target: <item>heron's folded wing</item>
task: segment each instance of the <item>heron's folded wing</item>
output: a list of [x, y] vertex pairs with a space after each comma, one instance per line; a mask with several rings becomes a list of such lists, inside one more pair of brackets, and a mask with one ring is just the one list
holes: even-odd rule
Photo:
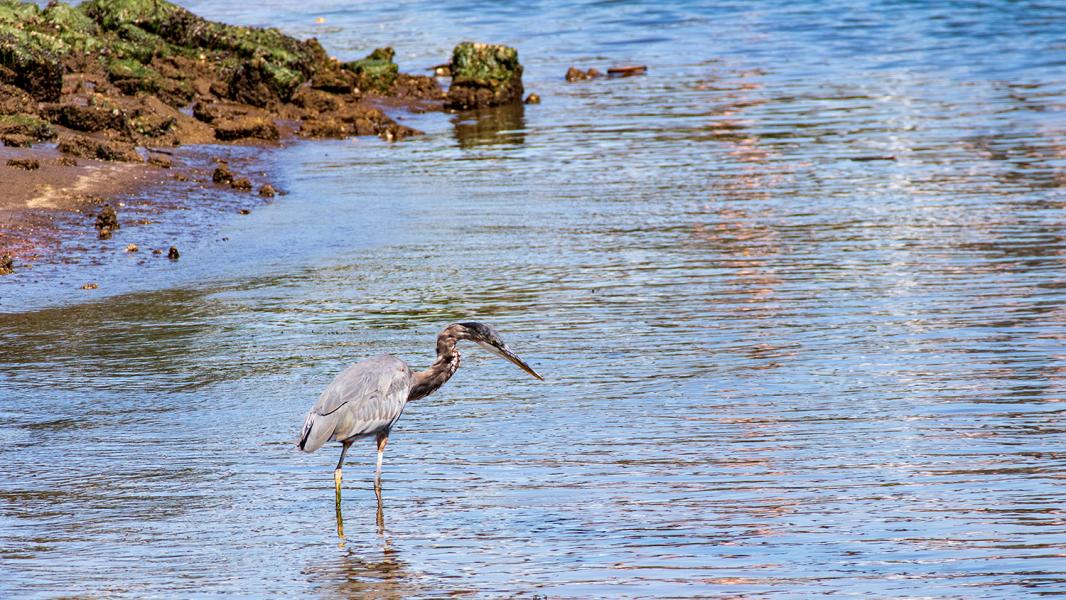
[[412, 382], [411, 371], [404, 362], [390, 355], [382, 355], [353, 365], [342, 371], [324, 391], [307, 416], [301, 436], [300, 447], [306, 451], [313, 451], [331, 439], [342, 440], [385, 430], [401, 416]]

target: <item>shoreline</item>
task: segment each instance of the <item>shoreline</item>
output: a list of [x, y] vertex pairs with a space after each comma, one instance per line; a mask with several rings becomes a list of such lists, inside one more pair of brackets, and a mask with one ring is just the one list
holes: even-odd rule
[[[315, 39], [299, 40], [274, 29], [232, 26], [205, 20], [183, 8], [162, 0], [89, 0], [76, 7], [54, 2], [43, 8], [27, 3], [0, 6], [0, 271], [0, 276], [42, 262], [64, 262], [63, 242], [93, 231], [93, 219], [102, 205], [133, 192], [145, 192], [172, 178], [200, 187], [213, 184], [190, 159], [213, 146], [280, 147], [300, 139], [341, 139], [358, 136], [376, 136], [393, 143], [422, 133], [401, 124], [387, 114], [455, 111], [497, 106], [522, 101], [521, 70], [515, 50], [506, 47], [464, 43], [457, 46], [451, 62], [449, 90], [445, 91], [438, 77], [400, 73], [391, 48], [378, 48], [362, 59], [344, 62], [328, 55]], [[254, 196], [267, 181], [250, 182], [239, 172], [221, 182]], [[156, 198], [153, 213], [165, 220], [170, 201]]]

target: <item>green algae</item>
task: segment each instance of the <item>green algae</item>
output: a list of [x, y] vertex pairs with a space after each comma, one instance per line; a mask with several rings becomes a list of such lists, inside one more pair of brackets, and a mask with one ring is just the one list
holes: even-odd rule
[[523, 68], [519, 62], [517, 49], [502, 45], [462, 42], [454, 48], [450, 66], [453, 79], [445, 105], [449, 108], [461, 110], [504, 105], [520, 102], [524, 90], [521, 79]]
[[70, 5], [58, 2], [48, 4], [40, 14], [42, 22], [54, 28], [59, 36], [68, 35], [76, 35], [98, 37], [100, 33], [100, 27], [81, 10]]
[[115, 59], [110, 62], [108, 68], [109, 77], [116, 79], [137, 79], [158, 78], [160, 74], [152, 68], [134, 59]]
[[37, 18], [41, 12], [37, 4], [21, 2], [17, 0], [0, 0], [0, 22], [5, 23], [25, 23]]
[[176, 54], [191, 58], [210, 56], [220, 78], [228, 82], [234, 99], [262, 106], [275, 101], [288, 101], [294, 91], [328, 62], [328, 57], [316, 40], [300, 41], [272, 28], [239, 27], [208, 21], [175, 4], [162, 0], [90, 0], [76, 7], [54, 1], [42, 10], [34, 3], [15, 0], [0, 0], [0, 65], [15, 75], [10, 82], [28, 91], [39, 101], [57, 101], [60, 95], [64, 65], [67, 60], [94, 60], [100, 62], [112, 80], [125, 92], [168, 90], [176, 102], [192, 93], [187, 83], [171, 84], [157, 74], [137, 69], [130, 61], [147, 65], [157, 58]]
[[377, 48], [365, 58], [343, 63], [342, 68], [351, 72], [356, 75], [356, 84], [360, 89], [381, 92], [387, 91], [396, 80], [398, 73], [398, 66], [393, 60], [395, 53], [391, 47]]
[[30, 93], [38, 101], [57, 101], [60, 97], [63, 69], [55, 53], [45, 48], [40, 39], [31, 32], [22, 31], [12, 28], [2, 28], [0, 32], [0, 64], [14, 74], [10, 82]]
[[56, 134], [54, 129], [51, 124], [33, 115], [19, 114], [7, 115], [0, 116], [0, 134], [7, 135], [13, 134], [18, 135], [24, 135], [37, 140], [45, 140], [54, 138]]
[[518, 59], [518, 53], [516, 49], [503, 45], [463, 42], [454, 47], [451, 65], [453, 83], [471, 80], [484, 83], [497, 84], [508, 82], [521, 77], [522, 69]]
[[202, 18], [181, 7], [164, 0], [90, 0], [79, 7], [105, 30], [116, 32], [125, 39], [142, 48], [154, 44], [157, 49], [161, 47], [154, 40], [182, 49], [195, 49], [233, 55], [222, 62], [229, 65], [231, 87], [237, 92], [245, 83], [256, 89], [256, 93], [236, 99], [260, 105], [270, 101], [264, 95], [276, 95], [281, 101], [287, 101], [295, 89], [312, 75], [328, 58], [316, 40], [299, 41], [273, 28], [239, 27], [212, 22]]

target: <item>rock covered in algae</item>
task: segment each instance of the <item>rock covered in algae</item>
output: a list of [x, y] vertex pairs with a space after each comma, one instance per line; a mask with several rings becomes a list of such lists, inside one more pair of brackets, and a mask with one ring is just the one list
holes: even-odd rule
[[[273, 29], [234, 26], [208, 21], [167, 0], [87, 0], [76, 6], [53, 0], [44, 8], [27, 0], [0, 0], [0, 144], [22, 146], [57, 137], [53, 126], [61, 126], [60, 152], [93, 159], [142, 161], [140, 154], [123, 144], [160, 146], [249, 139], [276, 140], [280, 134], [272, 119], [309, 123], [298, 134], [319, 137], [375, 134], [395, 140], [415, 132], [382, 115], [380, 119], [347, 117], [361, 104], [361, 90], [416, 101], [440, 102], [444, 94], [431, 78], [399, 74], [391, 48], [379, 48], [364, 59], [343, 65], [327, 56], [315, 39], [301, 41]], [[194, 103], [192, 115], [178, 110]], [[68, 130], [93, 136], [71, 135]]]
[[356, 77], [355, 84], [361, 90], [383, 92], [387, 91], [396, 80], [398, 73], [398, 67], [394, 61], [395, 51], [390, 47], [376, 49], [365, 58], [347, 62], [342, 64], [342, 68], [353, 73]]
[[450, 65], [453, 80], [445, 102], [445, 108], [461, 110], [506, 105], [522, 102], [523, 89], [521, 77], [523, 69], [519, 62], [517, 50], [508, 46], [467, 42], [463, 42], [455, 47]]
[[35, 4], [20, 2], [16, 0], [0, 0], [0, 80], [18, 87], [29, 93], [35, 100], [53, 102], [60, 98], [62, 87], [63, 66], [59, 60], [64, 50], [62, 41], [57, 37], [36, 35], [36, 25], [46, 25], [41, 18], [41, 11]]
[[5, 68], [0, 78], [27, 91], [38, 101], [57, 102], [61, 96], [63, 74], [71, 62], [98, 60], [103, 62], [110, 80], [127, 94], [138, 92], [163, 93], [191, 98], [192, 89], [170, 89], [178, 78], [161, 76], [147, 65], [155, 58], [173, 55], [195, 56], [201, 51], [210, 51], [213, 60], [218, 60], [229, 84], [232, 99], [261, 106], [277, 101], [287, 101], [292, 92], [325, 64], [328, 58], [316, 40], [299, 41], [272, 28], [239, 27], [208, 21], [167, 0], [89, 0], [76, 7], [54, 1], [42, 10], [35, 3], [16, 0], [0, 0], [0, 67]]
[[21, 114], [7, 115], [0, 116], [0, 136], [17, 135], [25, 136], [38, 141], [51, 139], [55, 137], [55, 132], [51, 124], [33, 115]]
[[209, 21], [165, 0], [90, 0], [78, 7], [102, 27], [134, 42], [158, 38], [167, 47], [207, 49], [228, 54], [226, 61], [229, 72], [229, 85], [232, 99], [263, 107], [274, 101], [287, 101], [298, 86], [309, 79], [329, 58], [316, 39], [301, 41], [281, 33], [278, 29], [233, 26]]

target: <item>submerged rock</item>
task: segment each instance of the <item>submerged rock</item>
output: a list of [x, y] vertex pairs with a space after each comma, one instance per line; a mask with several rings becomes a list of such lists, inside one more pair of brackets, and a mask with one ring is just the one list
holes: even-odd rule
[[395, 123], [391, 123], [382, 128], [378, 136], [386, 141], [393, 142], [402, 140], [413, 135], [418, 135], [422, 132], [409, 127]]
[[180, 254], [178, 250], [175, 246], [171, 246], [168, 251], [167, 258], [171, 260], [177, 260], [180, 258]]
[[212, 181], [217, 184], [231, 184], [234, 178], [234, 177], [227, 163], [222, 161], [212, 174]]
[[230, 184], [233, 189], [241, 191], [252, 191], [252, 185], [249, 179], [246, 178], [234, 179]]
[[158, 154], [151, 154], [148, 159], [148, 163], [161, 168], [167, 169], [171, 168], [172, 164], [172, 159], [164, 155]]
[[264, 198], [273, 198], [276, 194], [274, 187], [269, 184], [264, 184], [259, 188], [258, 195]]
[[0, 255], [0, 275], [6, 275], [10, 274], [14, 272], [14, 263], [13, 258], [9, 255], [3, 254], [5, 255]]
[[518, 60], [517, 50], [509, 46], [464, 42], [455, 47], [451, 63], [452, 83], [445, 101], [445, 108], [460, 110], [506, 105], [520, 102], [524, 91], [521, 79], [523, 69]]
[[586, 72], [576, 67], [572, 66], [567, 71], [565, 75], [566, 81], [571, 82], [579, 81], [601, 77], [604, 75], [601, 72], [594, 68], [589, 68]]
[[535, 93], [530, 93], [523, 102], [526, 104], [541, 104], [541, 99], [539, 95]]
[[105, 229], [109, 238], [111, 231], [121, 227], [117, 217], [117, 213], [113, 207], [109, 204], [105, 204], [97, 215], [95, 221], [95, 227], [100, 233], [101, 239], [105, 239]]

